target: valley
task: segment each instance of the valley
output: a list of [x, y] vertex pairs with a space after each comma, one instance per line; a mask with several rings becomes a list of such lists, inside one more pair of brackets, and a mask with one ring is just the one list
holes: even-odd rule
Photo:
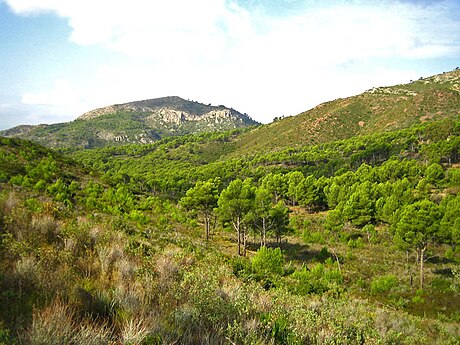
[[457, 344], [460, 340], [460, 71], [456, 70], [398, 86], [372, 89], [360, 95], [325, 103], [301, 114], [261, 125], [231, 108], [207, 106], [175, 97], [116, 105], [86, 113], [71, 123], [14, 128], [0, 133], [0, 344]]

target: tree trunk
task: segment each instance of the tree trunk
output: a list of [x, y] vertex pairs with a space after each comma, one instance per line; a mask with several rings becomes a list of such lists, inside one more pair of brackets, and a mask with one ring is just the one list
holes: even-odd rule
[[237, 237], [238, 251], [238, 255], [241, 256], [241, 239], [240, 222], [240, 218], [238, 217], [237, 216], [236, 223], [234, 223], [234, 227], [237, 233]]
[[247, 235], [246, 228], [243, 224], [243, 226], [240, 226], [240, 247], [242, 247], [239, 251], [239, 255], [242, 256], [246, 256], [246, 251]]
[[209, 241], [210, 227], [210, 216], [207, 214], [205, 214], [205, 227], [206, 237], [206, 241]]
[[424, 279], [424, 255], [426, 250], [426, 246], [424, 246], [424, 247], [420, 249], [420, 289], [423, 289]]
[[266, 246], [266, 221], [265, 217], [263, 217], [262, 222], [262, 246]]
[[331, 253], [332, 253], [336, 260], [338, 268], [340, 274], [342, 273], [341, 270], [340, 262], [337, 253], [336, 255], [336, 251], [332, 248], [330, 248]]

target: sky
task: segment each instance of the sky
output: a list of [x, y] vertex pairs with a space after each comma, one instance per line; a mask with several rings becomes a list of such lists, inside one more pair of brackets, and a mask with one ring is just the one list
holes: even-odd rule
[[55, 123], [72, 121], [84, 112], [107, 105], [168, 96], [178, 96], [203, 103], [231, 107], [263, 123], [271, 122], [274, 117], [295, 115], [326, 101], [358, 94], [373, 87], [399, 84], [451, 70], [460, 65], [460, 0], [373, 0], [129, 0], [0, 0], [0, 130], [23, 124]]

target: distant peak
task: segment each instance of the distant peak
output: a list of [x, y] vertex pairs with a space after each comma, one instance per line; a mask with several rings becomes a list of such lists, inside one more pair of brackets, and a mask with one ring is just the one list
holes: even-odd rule
[[114, 113], [121, 110], [128, 111], [153, 112], [159, 109], [166, 109], [183, 112], [195, 116], [200, 116], [208, 113], [212, 111], [227, 109], [233, 113], [238, 115], [242, 114], [233, 109], [225, 107], [221, 105], [217, 106], [213, 106], [210, 104], [206, 105], [197, 101], [191, 100], [186, 100], [178, 96], [167, 96], [165, 97], [135, 101], [120, 104], [116, 104], [92, 110], [80, 116], [78, 119], [85, 120], [105, 115]]

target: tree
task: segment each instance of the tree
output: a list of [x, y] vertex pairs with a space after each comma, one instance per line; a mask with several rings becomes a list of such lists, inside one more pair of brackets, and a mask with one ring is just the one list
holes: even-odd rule
[[271, 222], [272, 230], [277, 242], [279, 243], [284, 235], [288, 233], [291, 229], [289, 227], [289, 215], [288, 217], [289, 210], [287, 206], [285, 205], [283, 201], [279, 201], [270, 211], [270, 218]]
[[343, 227], [344, 225], [343, 217], [341, 211], [337, 208], [332, 210], [328, 211], [327, 216], [326, 216], [324, 225], [325, 229], [332, 232], [332, 233], [336, 233], [340, 231]]
[[438, 231], [441, 214], [438, 205], [430, 201], [425, 199], [403, 207], [400, 214], [399, 220], [396, 224], [395, 230], [395, 241], [398, 242], [407, 248], [412, 248], [416, 250], [420, 266], [420, 288], [423, 288], [424, 278], [424, 269], [425, 253], [429, 244], [437, 239], [440, 235]]
[[251, 261], [252, 267], [255, 272], [263, 277], [266, 277], [272, 275], [282, 275], [284, 270], [284, 257], [282, 253], [280, 248], [273, 249], [262, 246], [257, 252], [254, 256]]
[[359, 226], [363, 226], [370, 222], [374, 218], [375, 214], [375, 210], [374, 201], [372, 195], [372, 184], [368, 181], [360, 184], [356, 187], [355, 192], [351, 194], [349, 198], [345, 203], [343, 210], [343, 215], [345, 219], [351, 221], [354, 225]]
[[333, 181], [332, 181], [330, 185], [326, 185], [324, 188], [324, 192], [329, 209], [334, 209], [339, 203], [339, 195], [341, 191], [341, 188], [337, 182]]
[[444, 178], [444, 171], [441, 165], [437, 163], [432, 163], [431, 165], [426, 168], [425, 174], [426, 180], [430, 183], [435, 185], [439, 183], [440, 180]]
[[260, 240], [261, 247], [266, 245], [266, 237], [269, 232], [276, 238], [277, 242], [281, 241], [282, 236], [286, 234], [289, 230], [288, 223], [289, 225], [289, 215], [288, 217], [289, 210], [283, 201], [280, 201], [276, 204], [273, 203], [271, 194], [267, 189], [262, 186], [255, 189], [255, 196], [253, 208], [245, 217], [245, 221], [253, 225], [254, 229], [260, 233]]
[[217, 206], [218, 194], [218, 188], [220, 183], [220, 179], [211, 179], [207, 181], [198, 181], [193, 188], [189, 189], [179, 203], [186, 209], [198, 212], [204, 218], [206, 240], [209, 240], [211, 225], [211, 220], [214, 208]]
[[281, 199], [285, 197], [287, 193], [288, 189], [288, 184], [285, 175], [281, 174], [276, 174], [270, 173], [262, 179], [262, 184], [273, 196], [275, 204]]
[[[246, 179], [243, 181], [240, 179], [236, 179], [231, 182], [228, 187], [221, 192], [218, 201], [218, 209], [222, 220], [230, 222], [237, 235], [238, 251], [238, 255], [246, 256], [246, 237], [247, 235], [245, 229], [244, 219], [253, 208], [255, 189], [253, 185], [252, 179]], [[243, 245], [243, 252], [241, 249], [241, 245]]]
[[288, 184], [287, 196], [292, 199], [291, 200], [292, 206], [294, 206], [298, 201], [299, 203], [299, 186], [302, 182], [304, 180], [304, 176], [301, 172], [297, 171], [292, 171], [285, 175], [286, 176]]
[[266, 239], [267, 231], [271, 228], [270, 215], [270, 211], [273, 206], [272, 197], [271, 193], [264, 187], [260, 185], [255, 191], [255, 199], [253, 212], [251, 214], [252, 220], [254, 224], [256, 229], [260, 231], [261, 246], [266, 246]]
[[399, 209], [400, 205], [398, 198], [394, 195], [389, 195], [391, 196], [379, 198], [376, 202], [376, 217], [379, 221], [387, 223], [391, 223], [395, 213]]
[[311, 212], [312, 208], [317, 200], [318, 199], [316, 181], [317, 181], [315, 177], [311, 175], [309, 175], [299, 184], [298, 188], [298, 195], [299, 203], [303, 206], [307, 207], [308, 211]]
[[446, 198], [447, 199], [444, 203], [444, 214], [440, 222], [440, 228], [441, 236], [448, 242], [455, 246], [460, 244], [460, 193], [456, 197]]

